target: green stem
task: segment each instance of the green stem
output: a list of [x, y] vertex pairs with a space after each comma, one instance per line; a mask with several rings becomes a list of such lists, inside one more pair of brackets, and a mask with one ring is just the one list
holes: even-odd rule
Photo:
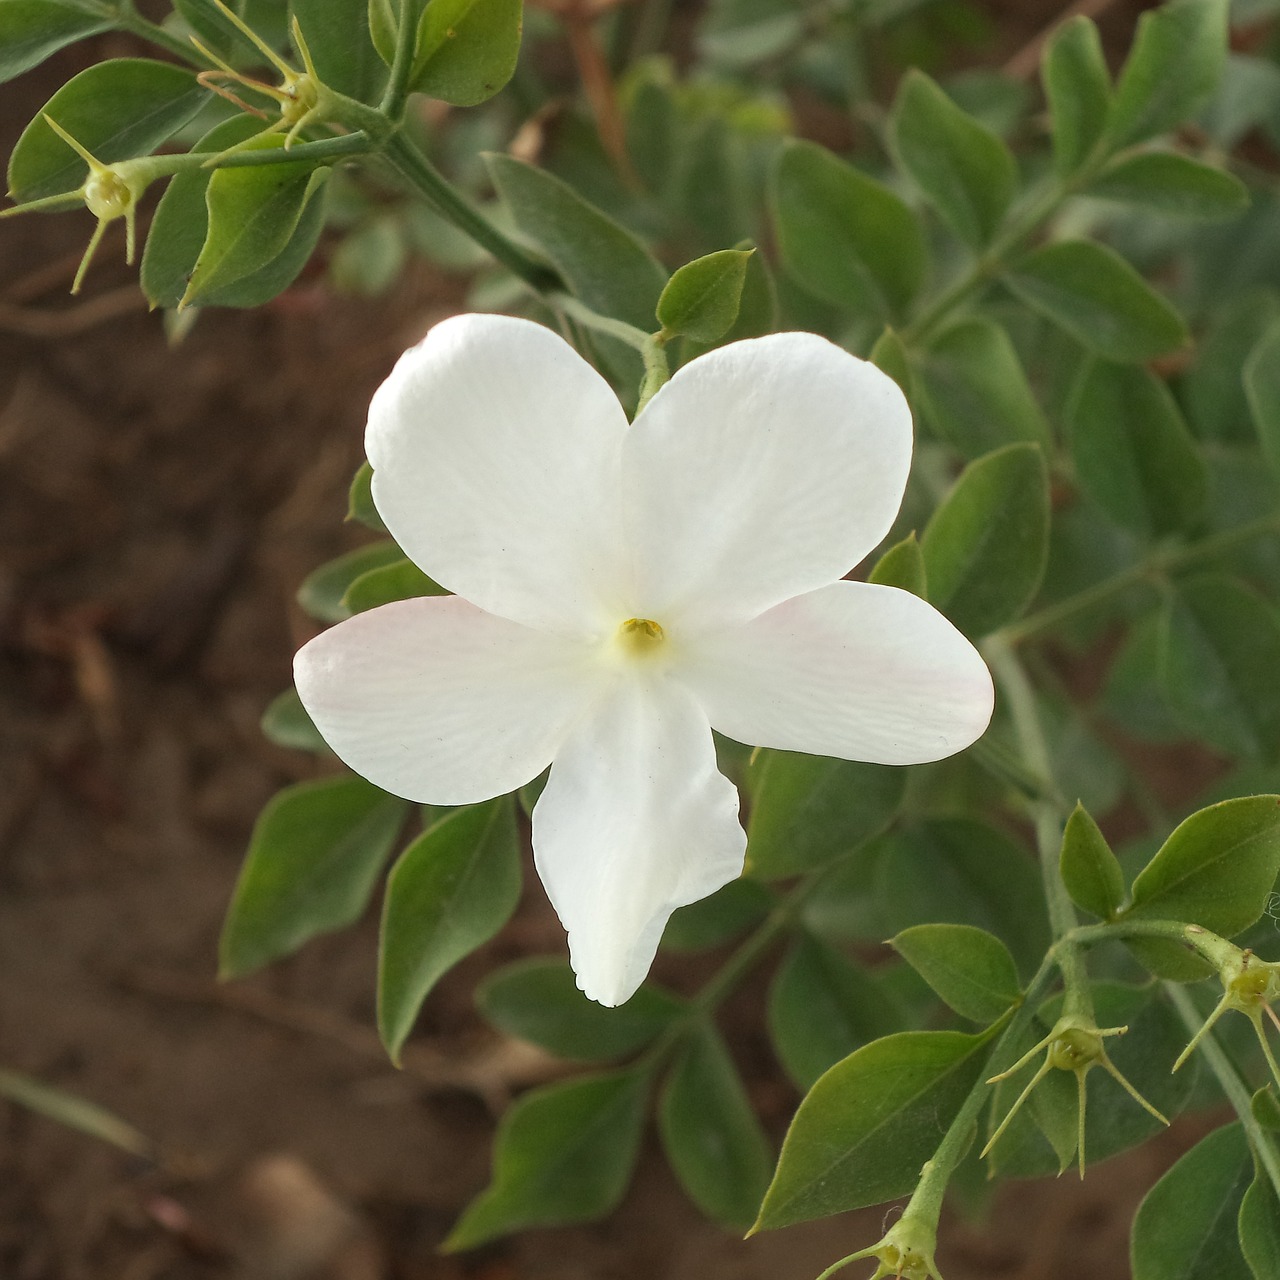
[[640, 413], [657, 392], [671, 378], [670, 369], [663, 342], [656, 336], [651, 336], [641, 350], [644, 366], [644, 376], [641, 384], [640, 393], [636, 409], [636, 416]]
[[218, 168], [226, 168], [276, 164], [298, 161], [311, 161], [322, 163], [348, 157], [370, 154], [374, 149], [368, 136], [362, 131], [293, 145], [288, 151], [278, 147], [263, 147], [217, 153], [194, 152], [175, 158], [195, 163], [181, 165], [180, 169], [200, 167], [216, 159]]
[[[920, 1179], [903, 1216], [911, 1214], [926, 1217], [936, 1225], [947, 1184], [970, 1145], [971, 1133], [989, 1096], [988, 1073], [984, 1071], [983, 1076], [974, 1084], [931, 1159], [922, 1166]], [[988, 1068], [997, 1067], [1003, 1069], [1002, 1064], [1034, 1013], [1037, 997], [1055, 969], [1054, 956], [1046, 956], [1025, 990], [1020, 1003], [1014, 1010], [988, 1060]]]
[[379, 109], [388, 119], [398, 121], [402, 118], [409, 94], [408, 86], [416, 50], [418, 27], [414, 17], [415, 7], [412, 0], [400, 0], [395, 48], [388, 81]]
[[571, 295], [561, 292], [556, 292], [546, 296], [546, 302], [588, 329], [610, 336], [643, 354], [652, 341], [651, 335], [636, 327], [615, 318], [601, 315]]
[[208, 60], [189, 42], [171, 34], [159, 25], [144, 18], [137, 12], [132, 3], [123, 3], [114, 13], [115, 24], [121, 29], [148, 41], [167, 51], [182, 61], [203, 69], [213, 69], [214, 64]]
[[1135, 564], [1074, 595], [1027, 616], [997, 634], [1008, 645], [1016, 645], [1093, 609], [1133, 586], [1189, 567], [1270, 533], [1280, 533], [1280, 513], [1275, 513], [1210, 536], [1189, 546], [1153, 552]]
[[[1241, 1123], [1259, 1162], [1265, 1170], [1277, 1196], [1280, 1197], [1280, 1157], [1270, 1136], [1253, 1117], [1251, 1096], [1248, 1088], [1211, 1030], [1201, 1041], [1200, 1050]], [[1166, 981], [1163, 985], [1167, 997], [1189, 1032], [1194, 1035], [1200, 1030], [1203, 1017], [1186, 991], [1180, 984]]]
[[397, 172], [445, 218], [486, 250], [504, 266], [539, 294], [548, 294], [560, 288], [560, 282], [554, 271], [534, 259], [496, 227], [447, 181], [413, 143], [402, 134], [396, 134], [386, 143], [385, 154]]

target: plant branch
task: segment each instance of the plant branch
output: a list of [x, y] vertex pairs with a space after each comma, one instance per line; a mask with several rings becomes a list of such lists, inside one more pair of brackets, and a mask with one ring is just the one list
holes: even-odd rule
[[1014, 646], [1045, 631], [1056, 629], [1060, 624], [1095, 608], [1135, 585], [1186, 569], [1270, 533], [1280, 533], [1280, 511], [1221, 532], [1182, 548], [1153, 552], [1135, 564], [1065, 599], [1029, 615], [1001, 630], [999, 637], [1006, 644]]
[[539, 294], [548, 294], [562, 287], [553, 269], [538, 262], [494, 225], [447, 181], [413, 143], [402, 134], [396, 134], [385, 145], [385, 155], [400, 176], [447, 220], [486, 250], [504, 266]]
[[[1280, 1156], [1271, 1137], [1254, 1118], [1250, 1091], [1211, 1029], [1200, 1042], [1200, 1051], [1234, 1110], [1260, 1163], [1266, 1172], [1276, 1194], [1280, 1198]], [[1162, 984], [1167, 997], [1189, 1032], [1194, 1035], [1200, 1031], [1203, 1018], [1185, 989], [1179, 984], [1167, 981]]]

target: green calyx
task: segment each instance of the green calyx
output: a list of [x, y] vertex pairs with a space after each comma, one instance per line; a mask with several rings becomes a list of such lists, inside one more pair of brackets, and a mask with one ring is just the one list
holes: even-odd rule
[[823, 1272], [817, 1280], [826, 1280], [848, 1264], [862, 1259], [875, 1258], [879, 1264], [869, 1280], [941, 1280], [934, 1257], [936, 1246], [936, 1223], [908, 1212], [876, 1244], [850, 1255]]
[[1218, 956], [1220, 981], [1223, 987], [1223, 995], [1204, 1023], [1174, 1063], [1173, 1070], [1178, 1070], [1222, 1015], [1229, 1010], [1236, 1010], [1246, 1015], [1250, 1020], [1273, 1078], [1280, 1084], [1280, 1069], [1268, 1041], [1262, 1019], [1264, 1013], [1279, 1030], [1280, 1020], [1272, 1006], [1280, 996], [1280, 964], [1260, 960], [1251, 951], [1223, 942]]
[[1105, 1050], [1105, 1039], [1125, 1034], [1127, 1027], [1101, 1029], [1095, 1026], [1090, 1016], [1072, 1012], [1060, 1018], [1048, 1034], [1008, 1069], [990, 1078], [988, 1084], [998, 1083], [1018, 1073], [1043, 1050], [1045, 1054], [1043, 1062], [994, 1131], [980, 1154], [983, 1158], [990, 1152], [1039, 1083], [1054, 1069], [1073, 1072], [1076, 1076], [1078, 1095], [1078, 1122], [1077, 1145], [1079, 1175], [1083, 1180], [1086, 1160], [1085, 1154], [1086, 1076], [1093, 1067], [1100, 1066], [1147, 1112], [1164, 1124], [1169, 1124], [1168, 1119], [1146, 1100], [1111, 1061]]

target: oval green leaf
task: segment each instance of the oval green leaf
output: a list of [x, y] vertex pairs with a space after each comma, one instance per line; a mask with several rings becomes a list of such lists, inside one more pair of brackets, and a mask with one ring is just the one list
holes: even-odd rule
[[297, 591], [297, 603], [312, 617], [325, 622], [338, 622], [350, 617], [352, 612], [344, 601], [348, 590], [358, 579], [375, 570], [397, 564], [405, 557], [396, 543], [387, 540], [370, 544], [342, 555], [314, 570], [303, 582]]
[[965, 633], [976, 639], [1016, 619], [1033, 600], [1045, 572], [1049, 535], [1049, 492], [1047, 468], [1042, 450], [1032, 443], [1009, 444], [970, 463], [932, 516], [921, 539], [931, 601]]
[[1241, 1125], [1235, 1122], [1213, 1132], [1179, 1160], [1148, 1192], [1135, 1217], [1131, 1239], [1131, 1263], [1134, 1280], [1216, 1280], [1220, 1277], [1245, 1275], [1246, 1265], [1239, 1246], [1237, 1224], [1241, 1206], [1253, 1172], [1248, 1147]]
[[890, 142], [896, 159], [951, 228], [969, 245], [979, 249], [989, 242], [1001, 224], [1017, 187], [1017, 171], [1013, 157], [1001, 139], [955, 104], [940, 87], [923, 72], [912, 69], [903, 79], [890, 117]]
[[595, 1220], [611, 1211], [620, 1202], [632, 1175], [645, 1116], [648, 1075], [638, 1070], [580, 1077], [527, 1093], [504, 1115], [495, 1140], [494, 1171], [491, 1184], [469, 1206], [441, 1248], [449, 1252], [470, 1249], [502, 1235], [528, 1227], [558, 1225]]
[[704, 1214], [725, 1226], [741, 1232], [754, 1222], [773, 1171], [773, 1153], [722, 1038], [712, 1024], [703, 1021], [689, 1037], [662, 1091], [658, 1112], [659, 1130], [664, 1152], [683, 1189]]
[[791, 752], [761, 750], [753, 759], [746, 784], [752, 800], [745, 868], [750, 875], [762, 879], [782, 878], [806, 872], [850, 851], [882, 830], [897, 812], [906, 784], [906, 770], [887, 766], [846, 761]]
[[1250, 204], [1248, 188], [1230, 173], [1174, 152], [1154, 151], [1125, 156], [1106, 167], [1084, 192], [1091, 196], [1136, 205], [1171, 217], [1208, 221], [1230, 218], [1241, 214]]
[[909, 1193], [915, 1187], [922, 1163], [933, 1155], [938, 1143], [986, 1064], [987, 1036], [940, 1031], [899, 1033], [876, 1041], [855, 1052], [823, 1074], [803, 1101], [789, 1128], [776, 1171], [754, 1229], [771, 1229], [889, 1200]]
[[888, 996], [868, 974], [835, 948], [803, 932], [779, 969], [769, 990], [768, 1025], [774, 1049], [788, 1075], [802, 1092], [810, 1089], [820, 1076], [842, 1059], [877, 1038], [899, 1029], [903, 1022]]
[[10, 80], [41, 63], [58, 50], [74, 42], [105, 30], [114, 25], [111, 18], [91, 8], [55, 0], [4, 0], [0, 5], [0, 83]]
[[656, 318], [667, 334], [686, 336], [706, 345], [716, 343], [728, 333], [737, 319], [749, 262], [755, 250], [723, 250], [695, 260], [678, 269], [664, 287], [656, 308]]
[[1072, 454], [1080, 486], [1116, 523], [1145, 537], [1156, 537], [1188, 527], [1202, 512], [1208, 495], [1208, 475], [1205, 463], [1166, 384], [1139, 366], [1090, 359], [1083, 367], [1074, 387], [1066, 411]]
[[899, 315], [907, 308], [921, 286], [927, 261], [923, 234], [915, 216], [898, 195], [813, 142], [793, 141], [780, 148], [772, 175], [770, 200], [781, 253], [788, 269], [804, 287], [832, 304], [851, 311], [863, 300], [888, 315]]
[[193, 73], [172, 64], [143, 59], [114, 59], [87, 68], [58, 90], [20, 136], [8, 164], [9, 195], [18, 203], [78, 190], [86, 179], [86, 164], [47, 124], [43, 116], [50, 116], [103, 164], [147, 155], [188, 122], [208, 99], [210, 93], [198, 84]]
[[983, 1024], [995, 1021], [1020, 997], [1020, 985], [1013, 957], [1001, 940], [983, 929], [961, 924], [923, 924], [900, 932], [889, 942], [946, 1004], [962, 1016]]
[[430, 826], [400, 856], [388, 878], [381, 924], [378, 989], [378, 1026], [383, 1041], [394, 1061], [410, 1032], [422, 1002], [442, 974], [497, 933], [516, 909], [522, 886], [522, 871], [512, 800], [504, 797], [454, 811]]
[[625, 1004], [608, 1008], [584, 997], [570, 968], [560, 960], [530, 958], [507, 966], [486, 978], [476, 990], [476, 1003], [483, 1016], [503, 1033], [532, 1043], [560, 1057], [585, 1061], [604, 1061], [626, 1057], [644, 1048], [675, 1021], [685, 1008], [683, 1002], [654, 986], [644, 985]]
[[408, 803], [386, 793], [359, 777], [348, 776], [295, 785], [277, 794], [259, 816], [223, 928], [220, 943], [220, 972], [223, 977], [239, 977], [290, 953], [315, 935], [345, 927], [361, 915], [404, 821]]
[[342, 598], [341, 605], [353, 615], [389, 603], [412, 598], [449, 594], [405, 557], [391, 563], [368, 570], [352, 581]]
[[1185, 325], [1176, 310], [1147, 284], [1141, 275], [1113, 250], [1091, 241], [1065, 240], [1044, 246], [1015, 262], [1004, 279], [1009, 288], [1028, 305], [1053, 320], [1095, 354], [1112, 360], [1139, 363], [1176, 351], [1188, 341]]
[[1059, 26], [1046, 45], [1041, 67], [1041, 77], [1050, 110], [1055, 167], [1060, 174], [1072, 174], [1089, 156], [1104, 132], [1110, 106], [1111, 80], [1097, 27], [1087, 16], [1078, 15]]
[[484, 102], [504, 87], [514, 73], [520, 49], [523, 13], [521, 0], [430, 0], [423, 12], [418, 31], [416, 54], [410, 78], [411, 89], [457, 106], [472, 106]]
[[1060, 875], [1073, 901], [1084, 910], [1105, 919], [1111, 918], [1120, 907], [1124, 899], [1125, 883], [1122, 869], [1108, 843], [1092, 817], [1078, 802], [1065, 827], [1059, 862]]

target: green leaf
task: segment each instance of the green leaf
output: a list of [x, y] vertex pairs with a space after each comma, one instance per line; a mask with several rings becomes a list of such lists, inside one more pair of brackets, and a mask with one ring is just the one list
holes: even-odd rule
[[703, 1213], [725, 1226], [742, 1231], [754, 1222], [773, 1170], [772, 1151], [721, 1036], [710, 1022], [702, 1022], [688, 1039], [663, 1089], [658, 1112], [659, 1130], [665, 1154], [682, 1187]]
[[320, 80], [330, 89], [359, 101], [374, 102], [386, 78], [386, 69], [371, 40], [367, 4], [362, 0], [289, 0], [289, 10], [297, 20]]
[[644, 1120], [648, 1074], [639, 1070], [579, 1077], [532, 1091], [520, 1098], [502, 1118], [495, 1142], [494, 1173], [490, 1186], [473, 1201], [442, 1246], [447, 1251], [470, 1249], [496, 1237], [528, 1227], [557, 1225], [594, 1220], [610, 1212], [622, 1198], [632, 1175]]
[[1138, 363], [1171, 353], [1187, 343], [1187, 333], [1181, 317], [1125, 260], [1104, 245], [1082, 240], [1064, 240], [1044, 246], [1015, 262], [1003, 280], [1025, 303], [1057, 323], [1092, 352], [1107, 359]]
[[580, 300], [596, 312], [619, 319], [647, 332], [667, 278], [664, 270], [635, 237], [555, 177], [505, 155], [487, 154], [485, 158], [492, 180], [520, 231], [538, 246]]
[[915, 1187], [922, 1164], [934, 1154], [937, 1144], [985, 1066], [987, 1038], [945, 1031], [900, 1033], [872, 1042], [835, 1065], [820, 1078], [802, 1102], [788, 1131], [774, 1177], [754, 1229], [770, 1229], [882, 1202], [908, 1194]]
[[903, 931], [890, 940], [891, 944], [948, 1006], [964, 1017], [985, 1024], [997, 1020], [1020, 997], [1020, 985], [1013, 957], [1000, 939], [980, 928], [957, 924], [923, 924]]
[[298, 697], [296, 690], [291, 687], [281, 693], [268, 705], [261, 718], [260, 727], [264, 736], [275, 745], [287, 748], [317, 753], [327, 753], [329, 749], [325, 741]]
[[[209, 223], [208, 195], [214, 171], [204, 169], [180, 173], [170, 181], [154, 216], [143, 258], [141, 282], [152, 306], [177, 307], [188, 291], [190, 279], [207, 243]], [[215, 280], [198, 299], [200, 306], [253, 307], [268, 301], [291, 283], [311, 255], [324, 223], [323, 172], [317, 170], [311, 186], [304, 190], [304, 208], [283, 249], [259, 267], [221, 286]], [[197, 151], [218, 152], [260, 133], [261, 123], [252, 117], [241, 115], [219, 124], [197, 143]], [[231, 169], [219, 173], [246, 173], [250, 169]]]
[[88, 176], [85, 163], [45, 122], [47, 114], [104, 165], [149, 154], [189, 121], [208, 99], [208, 92], [197, 83], [194, 74], [173, 64], [141, 59], [114, 59], [87, 68], [58, 90], [23, 132], [13, 150], [8, 167], [9, 194], [18, 203], [78, 190]]
[[958, 107], [929, 76], [913, 68], [903, 79], [890, 117], [890, 143], [897, 160], [951, 228], [972, 247], [981, 248], [989, 242], [1001, 224], [1017, 187], [1017, 171], [1011, 152], [997, 136]]
[[[1192, 814], [1177, 827], [1133, 883], [1132, 904], [1119, 918], [1172, 920], [1198, 924], [1229, 939], [1260, 919], [1280, 869], [1280, 795], [1261, 795], [1224, 801]], [[1180, 946], [1158, 940], [1131, 940], [1129, 945], [1146, 965], [1161, 976], [1184, 981], [1205, 975], [1206, 965]]]
[[223, 928], [220, 944], [220, 972], [223, 977], [239, 977], [295, 950], [312, 937], [344, 927], [359, 917], [365, 908], [378, 875], [403, 824], [408, 803], [382, 791], [360, 777], [346, 776], [290, 786], [272, 798], [258, 819]]
[[788, 269], [807, 290], [848, 312], [866, 305], [895, 316], [904, 312], [921, 287], [926, 263], [926, 250], [920, 225], [908, 206], [887, 187], [836, 158], [824, 148], [808, 141], [791, 141], [780, 148], [771, 178], [770, 199], [781, 255]]
[[1229, 753], [1273, 759], [1280, 753], [1280, 687], [1275, 676], [1280, 667], [1280, 626], [1273, 606], [1251, 588], [1226, 576], [1204, 575], [1180, 583], [1168, 599], [1163, 618], [1158, 662], [1161, 684], [1171, 712], [1184, 727]]
[[1213, 94], [1225, 64], [1228, 42], [1228, 0], [1172, 0], [1160, 7], [1141, 14], [1133, 46], [1119, 76], [1106, 131], [1107, 141], [1113, 151], [1169, 131], [1196, 113]]
[[937, 922], [978, 926], [1003, 939], [1025, 973], [1039, 964], [1049, 937], [1040, 878], [1030, 853], [996, 828], [971, 819], [949, 818], [924, 821], [881, 838], [871, 849], [879, 853], [875, 889], [883, 930], [893, 934], [914, 925]]
[[723, 944], [738, 936], [763, 919], [777, 903], [776, 897], [768, 888], [754, 880], [743, 877], [728, 883], [707, 898], [680, 908], [671, 916], [662, 937], [661, 945], [664, 950], [687, 951], [706, 950]]
[[905, 538], [888, 549], [878, 560], [867, 579], [872, 584], [891, 586], [908, 591], [922, 598], [927, 598], [927, 577], [923, 553], [914, 531]]
[[1034, 597], [1044, 574], [1049, 539], [1049, 489], [1045, 457], [1037, 445], [1019, 442], [995, 451], [969, 463], [931, 518], [921, 539], [931, 600], [963, 631], [976, 639], [1018, 618]]
[[[285, 162], [277, 164], [219, 168], [211, 174], [205, 194], [208, 220], [205, 240], [191, 273], [189, 284], [179, 305], [205, 305], [207, 299], [253, 275], [276, 259], [294, 237], [306, 207], [328, 176], [328, 169], [317, 169], [305, 162]], [[263, 138], [259, 146], [284, 148], [282, 137]]]
[[53, 1120], [58, 1124], [102, 1141], [150, 1162], [156, 1159], [156, 1148], [152, 1140], [116, 1114], [81, 1096], [56, 1087], [26, 1074], [0, 1068], [0, 1097]]
[[418, 32], [416, 55], [409, 83], [413, 90], [458, 106], [474, 106], [487, 100], [504, 87], [514, 73], [519, 53], [522, 27], [522, 0], [431, 0], [422, 15]]
[[729, 332], [737, 318], [749, 261], [755, 250], [723, 250], [695, 260], [678, 269], [664, 287], [656, 308], [656, 317], [663, 330], [670, 335], [683, 335], [705, 344], [715, 344]]
[[511, 798], [503, 797], [457, 810], [434, 823], [401, 854], [388, 878], [381, 924], [378, 990], [378, 1031], [395, 1062], [426, 996], [442, 974], [496, 934], [515, 911], [522, 887], [522, 867]]
[[114, 24], [110, 17], [94, 10], [58, 0], [0, 0], [0, 83], [10, 80], [41, 63], [58, 50], [74, 42], [110, 28]]
[[1273, 1132], [1280, 1131], [1280, 1101], [1269, 1082], [1254, 1093], [1251, 1100], [1251, 1112], [1254, 1118], [1263, 1128]]
[[791, 752], [763, 750], [754, 757], [747, 783], [752, 802], [748, 827], [747, 874], [762, 879], [782, 878], [806, 872], [854, 849], [884, 828], [896, 813], [905, 788], [906, 771], [889, 766], [846, 761]]
[[1131, 1239], [1131, 1265], [1134, 1280], [1213, 1280], [1244, 1275], [1246, 1266], [1238, 1240], [1237, 1225], [1241, 1204], [1253, 1172], [1246, 1140], [1239, 1122], [1217, 1129], [1185, 1154], [1148, 1192], [1135, 1217]]
[[1119, 862], [1094, 820], [1078, 802], [1065, 827], [1059, 861], [1060, 875], [1073, 901], [1084, 910], [1104, 919], [1110, 919], [1120, 907], [1124, 899], [1125, 881]]
[[1280, 475], [1280, 320], [1269, 326], [1250, 353], [1243, 370], [1244, 385], [1248, 403], [1264, 456], [1274, 472]]
[[338, 622], [350, 617], [352, 611], [344, 602], [348, 589], [360, 578], [373, 570], [400, 563], [404, 554], [393, 541], [388, 540], [369, 544], [342, 555], [314, 570], [303, 582], [297, 592], [297, 603], [312, 617], [325, 622]]
[[373, 473], [373, 467], [365, 460], [361, 465], [353, 477], [348, 496], [348, 509], [346, 517], [347, 522], [357, 522], [377, 532], [389, 533], [373, 501], [371, 485]]
[[1051, 439], [1049, 424], [1034, 395], [1009, 336], [1002, 327], [986, 319], [971, 317], [952, 325], [930, 343], [916, 364], [916, 381], [921, 409], [934, 430], [968, 458], [976, 458], [1011, 442], [1026, 441], [1048, 447]]
[[1276, 1280], [1280, 1275], [1280, 1202], [1268, 1175], [1259, 1171], [1241, 1200], [1237, 1221], [1238, 1239], [1241, 1252], [1255, 1280]]
[[1248, 188], [1231, 174], [1174, 152], [1155, 151], [1121, 157], [1104, 169], [1095, 180], [1084, 189], [1084, 193], [1095, 197], [1132, 204], [1169, 216], [1195, 220], [1219, 220], [1237, 216], [1249, 207], [1250, 200]]
[[391, 563], [368, 570], [352, 581], [342, 598], [342, 606], [353, 615], [391, 602], [427, 596], [449, 594], [405, 557]]
[[1041, 67], [1041, 76], [1051, 115], [1055, 169], [1062, 175], [1073, 173], [1093, 151], [1104, 131], [1111, 101], [1111, 81], [1097, 28], [1089, 18], [1080, 14], [1059, 26], [1046, 45]]
[[1208, 476], [1205, 463], [1166, 384], [1141, 367], [1089, 359], [1081, 369], [1066, 410], [1072, 455], [1080, 488], [1118, 524], [1148, 539], [1187, 528], [1203, 511], [1208, 495]]
[[773, 1047], [788, 1075], [802, 1091], [807, 1091], [825, 1071], [860, 1047], [899, 1028], [902, 1022], [888, 996], [866, 972], [836, 949], [809, 934], [801, 933], [775, 976], [769, 992], [768, 1025]]
[[906, 347], [893, 327], [886, 326], [868, 356], [870, 362], [894, 379], [909, 401], [914, 397], [914, 382]]
[[682, 1014], [685, 1003], [663, 991], [646, 983], [623, 1005], [608, 1008], [584, 997], [569, 966], [558, 960], [531, 958], [507, 966], [488, 976], [476, 990], [476, 1003], [483, 1016], [501, 1032], [537, 1045], [558, 1057], [588, 1061], [604, 1061], [627, 1057], [646, 1047]]

